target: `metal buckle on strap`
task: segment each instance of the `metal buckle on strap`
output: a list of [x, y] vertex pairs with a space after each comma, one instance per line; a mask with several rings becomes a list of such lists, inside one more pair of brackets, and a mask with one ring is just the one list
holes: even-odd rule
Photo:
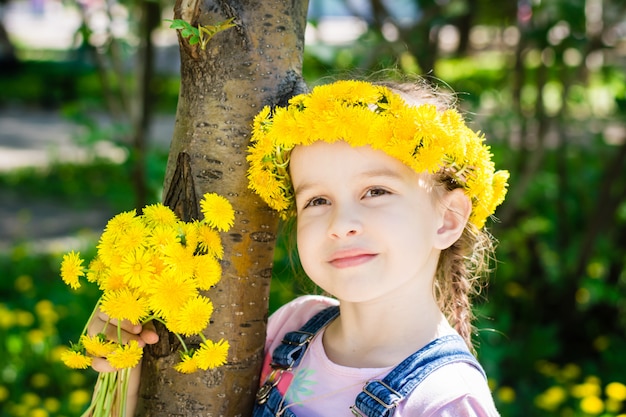
[[280, 381], [285, 370], [279, 368], [277, 369], [275, 368], [269, 373], [264, 382], [257, 392], [256, 397], [257, 402], [260, 406], [265, 403], [269, 397], [271, 391]]
[[350, 408], [350, 409], [353, 414], [354, 415], [358, 417], [367, 417], [363, 414], [362, 414], [360, 410], [354, 405], [353, 404]]
[[315, 334], [303, 331], [297, 330], [299, 331], [292, 331], [286, 334], [285, 336], [292, 334], [299, 334], [307, 336], [302, 340], [298, 341], [292, 340], [286, 338], [283, 338], [283, 343], [294, 346], [302, 346], [308, 343], [312, 340], [315, 335]]
[[[362, 391], [377, 402], [387, 410], [393, 409], [403, 399], [403, 395], [399, 393], [392, 388], [381, 380], [371, 380], [363, 387]], [[397, 398], [391, 402], [391, 405], [384, 402], [374, 394], [368, 390], [368, 385], [372, 383], [379, 383], [387, 389], [393, 394], [397, 396]]]

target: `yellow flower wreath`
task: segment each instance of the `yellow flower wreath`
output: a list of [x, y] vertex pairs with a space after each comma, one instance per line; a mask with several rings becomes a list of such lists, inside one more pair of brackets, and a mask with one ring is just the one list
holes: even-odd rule
[[309, 93], [292, 97], [287, 107], [265, 108], [254, 118], [252, 140], [247, 158], [250, 164], [248, 173], [249, 187], [284, 218], [294, 215], [294, 197], [288, 167], [291, 150], [298, 145], [308, 145], [320, 140], [328, 142], [343, 140], [355, 147], [368, 145], [397, 159], [419, 173], [447, 172], [463, 187], [473, 206], [470, 222], [481, 229], [486, 220], [504, 200], [509, 175], [508, 171], [495, 171], [489, 148], [484, 142], [484, 136], [473, 131], [465, 123], [462, 116], [454, 109], [439, 111], [433, 104], [410, 105], [400, 96], [387, 87], [362, 81], [338, 81], [331, 84], [316, 87]]

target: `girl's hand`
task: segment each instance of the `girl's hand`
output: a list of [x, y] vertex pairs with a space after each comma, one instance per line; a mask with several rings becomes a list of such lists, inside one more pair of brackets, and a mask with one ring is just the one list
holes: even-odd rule
[[[122, 343], [126, 344], [132, 340], [136, 340], [140, 347], [158, 342], [158, 335], [155, 330], [154, 325], [150, 322], [143, 326], [139, 324], [134, 325], [125, 319], [121, 323], [122, 333], [121, 331]], [[107, 322], [109, 322], [104, 333], [107, 339], [116, 341], [118, 340], [117, 331], [117, 320], [110, 320], [109, 317], [98, 309], [88, 326], [88, 334], [92, 336], [102, 332]], [[95, 357], [92, 360], [92, 368], [99, 372], [112, 372], [116, 370], [105, 358]]]

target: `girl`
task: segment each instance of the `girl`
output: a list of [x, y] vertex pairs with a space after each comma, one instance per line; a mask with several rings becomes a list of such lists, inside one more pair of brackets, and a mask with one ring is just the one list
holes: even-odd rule
[[[338, 81], [292, 98], [286, 108], [265, 108], [255, 119], [248, 159], [250, 187], [285, 219], [296, 220], [297, 250], [307, 277], [333, 297], [303, 296], [285, 305], [270, 317], [261, 383], [253, 416], [498, 416], [482, 368], [472, 354], [471, 296], [478, 291], [480, 274], [484, 271], [492, 249], [490, 236], [482, 226], [505, 196], [508, 173], [494, 170], [490, 152], [479, 136], [465, 125], [460, 115], [424, 84], [375, 84], [359, 81]], [[156, 341], [155, 334], [147, 329], [127, 329], [148, 344]], [[93, 360], [95, 369], [108, 370], [106, 364]]]

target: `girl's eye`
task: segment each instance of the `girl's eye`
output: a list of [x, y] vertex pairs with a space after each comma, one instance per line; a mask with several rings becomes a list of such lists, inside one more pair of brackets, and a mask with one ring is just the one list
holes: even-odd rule
[[327, 199], [320, 197], [314, 197], [306, 203], [305, 208], [307, 207], [318, 206], [329, 204], [329, 202]]
[[390, 193], [386, 190], [381, 188], [372, 188], [366, 191], [365, 197], [376, 197], [384, 195]]

